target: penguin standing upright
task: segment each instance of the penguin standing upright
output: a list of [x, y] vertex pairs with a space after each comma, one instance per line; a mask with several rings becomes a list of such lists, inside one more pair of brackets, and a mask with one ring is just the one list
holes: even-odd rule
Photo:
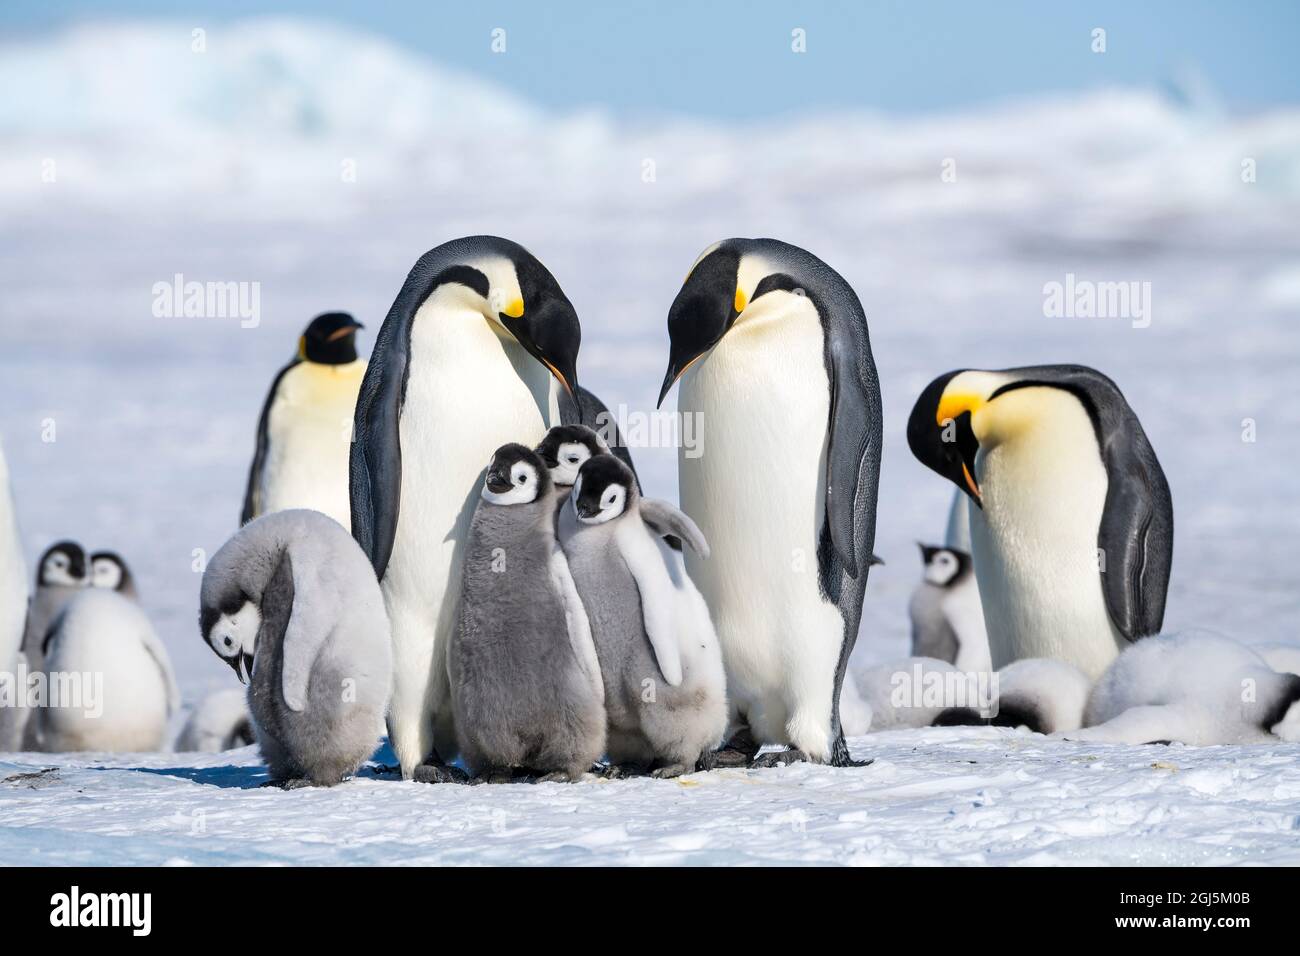
[[21, 745], [22, 727], [25, 720], [25, 686], [20, 686], [19, 676], [25, 677], [26, 668], [19, 665], [23, 652], [24, 625], [28, 611], [27, 571], [17, 524], [6, 459], [0, 446], [0, 681], [8, 680], [11, 697], [6, 705], [0, 705], [0, 752], [16, 750]]
[[275, 781], [286, 786], [333, 786], [358, 769], [375, 749], [391, 683], [391, 644], [382, 597], [364, 554], [341, 525], [317, 511], [292, 508], [255, 519], [225, 543], [208, 564], [201, 585], [200, 631], [205, 641], [249, 686], [248, 703], [259, 747]]
[[610, 453], [610, 449], [596, 431], [583, 425], [562, 425], [552, 427], [535, 449], [548, 469], [551, 480], [550, 498], [557, 512], [568, 498], [582, 466], [593, 457]]
[[923, 579], [913, 591], [909, 604], [912, 633], [912, 656], [931, 657], [951, 663], [962, 672], [991, 671], [987, 636], [971, 555], [953, 547], [937, 547], [920, 544], [924, 566]]
[[[169, 658], [150, 621], [136, 601], [114, 590], [91, 587], [80, 591], [62, 611], [44, 644], [46, 671], [64, 675], [64, 681], [50, 683], [51, 698], [35, 713], [36, 741], [38, 748], [51, 752], [82, 751], [125, 752], [158, 750], [163, 746], [168, 720], [179, 706], [179, 694]], [[77, 700], [54, 699], [60, 688], [74, 687], [79, 679], [81, 692]]]
[[1095, 680], [1129, 643], [1161, 630], [1172, 555], [1174, 512], [1165, 476], [1136, 415], [1112, 381], [1090, 367], [1054, 365], [996, 371], [958, 370], [935, 379], [923, 392], [909, 417], [908, 442], [919, 460], [964, 490], [975, 505], [970, 514], [972, 550], [994, 668], [1025, 657], [1049, 657], [1067, 661]]
[[590, 622], [603, 680], [609, 730], [608, 751], [611, 763], [669, 778], [692, 771], [720, 745], [728, 723], [724, 669], [716, 634], [705, 601], [686, 574], [680, 557], [662, 542], [669, 534], [705, 558], [710, 549], [692, 519], [666, 502], [642, 498], [629, 468], [613, 456], [599, 454], [581, 467], [570, 501], [564, 507], [576, 520], [560, 522], [561, 543]]
[[606, 740], [606, 715], [602, 677], [589, 621], [555, 534], [555, 515], [549, 474], [540, 455], [513, 442], [494, 452], [468, 532], [457, 623], [448, 647], [448, 671], [460, 751], [474, 777], [505, 781], [517, 774], [539, 774], [548, 779], [578, 780], [603, 753]]
[[117, 553], [109, 551], [100, 551], [92, 554], [89, 561], [89, 582], [91, 586], [116, 591], [133, 599], [138, 599], [134, 578], [124, 560]]
[[600, 425], [604, 406], [575, 382], [581, 332], [577, 314], [552, 274], [527, 249], [503, 238], [480, 236], [455, 240], [431, 250], [417, 261], [383, 323], [357, 401], [351, 464], [352, 533], [370, 558], [383, 590], [392, 626], [395, 682], [389, 716], [390, 740], [406, 779], [427, 760], [426, 778], [436, 780], [457, 749], [445, 667], [447, 644], [454, 625], [464, 543], [486, 463], [498, 447], [509, 442], [537, 443], [552, 424]]
[[350, 520], [348, 475], [352, 425], [358, 391], [367, 366], [356, 351], [356, 332], [364, 327], [346, 312], [330, 312], [313, 318], [300, 338], [297, 356], [275, 376], [260, 415], [254, 456], [249, 473], [240, 524], [266, 513], [292, 508], [309, 508], [327, 514], [347, 528]]
[[680, 376], [679, 412], [701, 416], [705, 454], [693, 456], [679, 450], [680, 505], [697, 520], [715, 555], [707, 562], [688, 552], [686, 567], [710, 606], [722, 648], [735, 724], [747, 723], [752, 734], [733, 736], [734, 749], [751, 756], [760, 743], [788, 744], [795, 750], [758, 758], [765, 765], [803, 758], [843, 765], [851, 762], [838, 715], [839, 688], [856, 638], [873, 544], [881, 446], [881, 401], [865, 315], [856, 294], [838, 273], [803, 249], [770, 239], [729, 239], [711, 247], [697, 260], [669, 312], [670, 359], [659, 402]]
[[[28, 678], [45, 670], [45, 643], [58, 617], [67, 606], [88, 584], [86, 554], [77, 542], [63, 540], [52, 545], [42, 554], [37, 566], [35, 590], [28, 608], [22, 643], [22, 652]], [[11, 746], [29, 750], [37, 748], [36, 734], [38, 725], [33, 716], [35, 707], [20, 706], [10, 715], [0, 714], [0, 721], [6, 728], [5, 736]], [[27, 703], [25, 696], [18, 703]]]

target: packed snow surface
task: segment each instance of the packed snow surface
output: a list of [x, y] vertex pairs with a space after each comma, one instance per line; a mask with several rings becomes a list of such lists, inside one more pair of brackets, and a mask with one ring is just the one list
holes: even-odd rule
[[[349, 309], [367, 325], [359, 344], [366, 351], [408, 270], [422, 252], [457, 235], [490, 232], [522, 241], [553, 270], [583, 320], [579, 378], [614, 408], [650, 412], [667, 364], [666, 311], [692, 261], [723, 236], [773, 236], [808, 248], [842, 272], [864, 301], [883, 387], [885, 441], [876, 550], [888, 563], [871, 571], [855, 667], [907, 654], [907, 598], [922, 569], [915, 541], [940, 539], [952, 489], [911, 458], [903, 427], [919, 389], [947, 369], [1080, 361], [1114, 377], [1139, 415], [1171, 484], [1177, 525], [1166, 629], [1207, 628], [1249, 643], [1300, 639], [1295, 375], [1300, 365], [1300, 109], [1237, 116], [1172, 102], [1151, 91], [1112, 89], [919, 118], [815, 111], [733, 126], [669, 117], [559, 116], [358, 33], [305, 21], [213, 24], [197, 53], [188, 23], [102, 23], [0, 43], [0, 84], [24, 92], [0, 103], [0, 420], [28, 562], [62, 536], [125, 555], [190, 706], [235, 678], [199, 639], [196, 617], [201, 565], [236, 528], [261, 402], [308, 320], [319, 311]], [[867, 769], [807, 767], [562, 786], [432, 787], [364, 777], [329, 791], [265, 791], [252, 749], [216, 756], [0, 755], [0, 777], [58, 769], [0, 784], [0, 856], [30, 862], [1300, 862], [1300, 764], [1295, 747], [1092, 747], [988, 729], [898, 731], [853, 742]], [[1083, 281], [1150, 283], [1148, 321], [1045, 315], [1044, 286]], [[257, 283], [259, 319], [157, 315], [154, 286], [185, 281]], [[633, 449], [648, 494], [676, 500], [676, 449]]]

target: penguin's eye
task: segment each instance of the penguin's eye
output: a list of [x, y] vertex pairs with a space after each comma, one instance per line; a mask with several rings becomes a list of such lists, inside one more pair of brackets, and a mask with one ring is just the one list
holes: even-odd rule
[[579, 461], [579, 457], [575, 455], [569, 455], [567, 461], [571, 464], [577, 464]]

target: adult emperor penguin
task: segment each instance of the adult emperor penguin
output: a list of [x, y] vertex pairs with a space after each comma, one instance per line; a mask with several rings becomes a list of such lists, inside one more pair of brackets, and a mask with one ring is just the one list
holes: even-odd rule
[[[63, 680], [49, 682], [50, 699], [35, 714], [37, 746], [48, 752], [84, 751], [127, 752], [160, 750], [164, 742], [168, 721], [179, 705], [179, 694], [167, 652], [139, 603], [115, 591], [89, 587], [78, 593], [61, 613], [44, 644], [45, 668], [50, 673], [63, 675]], [[62, 690], [79, 687], [81, 693], [71, 700], [55, 699]]]
[[25, 701], [26, 667], [19, 664], [24, 657], [22, 646], [28, 606], [27, 570], [17, 524], [6, 459], [0, 447], [0, 681], [8, 680], [11, 697], [0, 709], [0, 752], [19, 749], [26, 714]]
[[1114, 382], [1086, 366], [1050, 365], [995, 371], [962, 370], [936, 378], [919, 397], [908, 423], [908, 441], [917, 459], [965, 490], [975, 505], [970, 514], [972, 549], [994, 668], [1025, 657], [1049, 657], [1067, 661], [1095, 680], [1128, 643], [1161, 630], [1172, 553], [1173, 513], [1167, 481], [1140, 423]]
[[606, 740], [605, 692], [590, 623], [564, 554], [557, 543], [550, 475], [541, 457], [525, 446], [511, 443], [495, 451], [468, 531], [457, 624], [448, 646], [448, 673], [460, 750], [475, 778], [506, 781], [519, 773], [575, 781], [588, 771], [604, 751]]
[[709, 247], [696, 261], [669, 312], [670, 358], [659, 401], [681, 377], [678, 411], [699, 416], [705, 430], [703, 455], [679, 454], [680, 502], [697, 520], [714, 553], [708, 562], [688, 552], [686, 567], [710, 606], [723, 650], [733, 717], [737, 731], [730, 748], [752, 755], [758, 743], [789, 744], [793, 751], [758, 758], [764, 766], [803, 758], [843, 765], [851, 762], [839, 719], [839, 688], [856, 638], [873, 545], [881, 446], [881, 400], [865, 315], [856, 294], [837, 272], [803, 249], [771, 239], [729, 239]]
[[560, 522], [561, 543], [589, 620], [604, 683], [605, 708], [608, 720], [608, 752], [611, 764], [668, 778], [692, 771], [720, 745], [728, 723], [724, 669], [719, 645], [706, 603], [684, 570], [680, 556], [660, 543], [669, 534], [705, 558], [710, 548], [692, 519], [666, 502], [642, 498], [629, 468], [611, 455], [597, 455], [581, 467], [569, 504], [576, 520]]
[[503, 238], [480, 236], [451, 241], [428, 252], [415, 263], [382, 326], [358, 397], [351, 463], [352, 532], [369, 557], [381, 583], [392, 625], [395, 679], [389, 717], [390, 740], [406, 779], [426, 760], [433, 780], [456, 751], [445, 664], [448, 639], [453, 630], [464, 542], [486, 463], [498, 447], [512, 441], [536, 445], [551, 425], [581, 423], [601, 428], [604, 405], [576, 383], [576, 362], [582, 335], [577, 314], [552, 274], [524, 247]]
[[287, 787], [306, 785], [332, 786], [357, 770], [376, 748], [391, 681], [391, 647], [382, 597], [364, 554], [341, 525], [317, 511], [291, 508], [251, 521], [220, 548], [206, 567], [201, 586], [200, 632], [207, 643], [249, 685], [248, 702], [256, 738], [273, 780]]
[[315, 317], [300, 337], [297, 356], [277, 373], [261, 411], [253, 460], [250, 468], [241, 518], [241, 525], [260, 515], [290, 508], [309, 508], [327, 514], [347, 528], [350, 520], [348, 475], [352, 425], [357, 395], [367, 365], [356, 351], [356, 332], [364, 327], [348, 313], [330, 312]]

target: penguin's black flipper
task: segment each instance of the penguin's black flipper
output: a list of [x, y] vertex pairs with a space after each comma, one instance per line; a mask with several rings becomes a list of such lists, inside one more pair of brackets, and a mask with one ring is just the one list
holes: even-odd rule
[[559, 407], [562, 425], [582, 424], [597, 432], [610, 447], [611, 452], [622, 460], [632, 470], [640, 491], [641, 485], [630, 453], [617, 426], [616, 420], [598, 396], [580, 385], [576, 389], [576, 397], [565, 390], [559, 390]]
[[250, 468], [241, 514], [240, 525], [245, 524], [261, 514], [262, 506], [260, 488], [262, 474], [264, 469], [269, 442], [268, 432], [270, 411], [280, 384], [285, 375], [301, 361], [296, 358], [278, 371], [273, 381], [263, 405], [259, 419], [254, 456]]
[[360, 388], [354, 416], [354, 430], [350, 456], [349, 481], [352, 535], [370, 560], [378, 578], [382, 580], [394, 545], [400, 503], [402, 455], [399, 426], [406, 379], [409, 345], [409, 325], [399, 329], [396, 324], [386, 321], [380, 331]]

